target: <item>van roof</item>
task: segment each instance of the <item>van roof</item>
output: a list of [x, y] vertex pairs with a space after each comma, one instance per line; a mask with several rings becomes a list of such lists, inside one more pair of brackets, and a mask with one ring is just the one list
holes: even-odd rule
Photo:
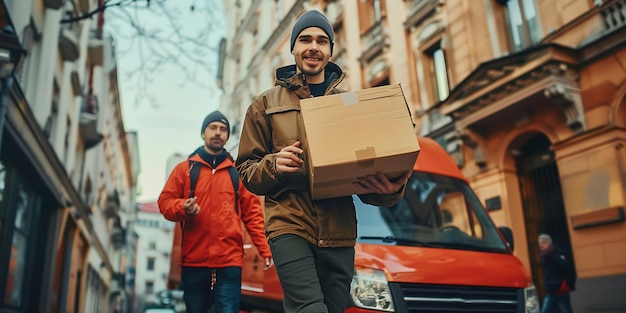
[[432, 138], [424, 137], [418, 137], [418, 141], [421, 150], [418, 156], [416, 163], [414, 167], [414, 171], [424, 172], [443, 175], [459, 179], [468, 182], [467, 178], [462, 173], [452, 159], [439, 143]]

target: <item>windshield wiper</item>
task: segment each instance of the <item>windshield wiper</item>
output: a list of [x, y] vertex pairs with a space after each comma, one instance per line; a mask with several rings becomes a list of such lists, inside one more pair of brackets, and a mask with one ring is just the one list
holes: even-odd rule
[[400, 238], [393, 236], [362, 236], [358, 239], [365, 240], [379, 240], [386, 243], [408, 244], [427, 247], [432, 247], [434, 246], [430, 243], [418, 240], [406, 238]]

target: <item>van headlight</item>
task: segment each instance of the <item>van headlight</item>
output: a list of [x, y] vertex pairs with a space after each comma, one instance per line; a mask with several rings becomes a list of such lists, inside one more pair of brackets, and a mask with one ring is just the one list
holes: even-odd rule
[[350, 294], [353, 301], [356, 306], [361, 308], [378, 310], [382, 311], [393, 312], [394, 310], [393, 302], [387, 280], [383, 272], [379, 270], [359, 268], [356, 269], [350, 288]]
[[540, 306], [535, 286], [531, 283], [530, 283], [528, 287], [524, 289], [525, 301], [525, 312], [528, 313], [539, 313], [540, 311]]

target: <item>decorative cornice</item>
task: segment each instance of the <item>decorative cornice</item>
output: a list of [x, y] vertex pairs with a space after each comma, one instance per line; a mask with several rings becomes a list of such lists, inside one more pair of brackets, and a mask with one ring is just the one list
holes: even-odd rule
[[437, 8], [443, 4], [444, 0], [412, 0], [411, 5], [409, 9], [410, 11], [405, 22], [404, 23], [404, 27], [407, 29], [414, 27], [422, 23], [430, 16], [435, 12]]
[[448, 137], [446, 138], [449, 143], [456, 141], [461, 141], [465, 145], [471, 149], [473, 153], [474, 162], [478, 168], [482, 169], [486, 168], [487, 164], [485, 157], [485, 153], [483, 148], [484, 142], [483, 137], [474, 132], [469, 129], [465, 128], [459, 128], [457, 123], [457, 127], [454, 132], [450, 133]]
[[[508, 56], [482, 63], [468, 76], [450, 92], [449, 96], [442, 104], [448, 107], [452, 106], [456, 107], [461, 103], [467, 103], [486, 94], [508, 82], [515, 81], [515, 84], [519, 84], [520, 77], [527, 79], [529, 78], [524, 75], [533, 71], [547, 63], [552, 62], [567, 64], [577, 64], [579, 52], [575, 50], [567, 47], [554, 44], [533, 47]], [[530, 75], [535, 76], [537, 73]]]
[[442, 107], [443, 114], [450, 114], [454, 120], [464, 120], [461, 124], [468, 126], [478, 121], [479, 117], [474, 113], [485, 112], [482, 115], [499, 111], [513, 105], [526, 97], [539, 93], [556, 101], [564, 110], [568, 124], [574, 131], [578, 131], [584, 124], [583, 120], [582, 107], [578, 108], [574, 103], [579, 93], [577, 86], [577, 74], [571, 67], [563, 63], [552, 61], [535, 68], [524, 74], [499, 85], [492, 81], [489, 85], [498, 85], [478, 96], [463, 102], [462, 106]]
[[[543, 94], [545, 89], [550, 87], [559, 82], [572, 87], [568, 90], [578, 89], [577, 77], [578, 51], [554, 44], [531, 48], [513, 55], [483, 63], [453, 90], [448, 98], [443, 102], [437, 105], [441, 110], [443, 114], [451, 116], [454, 120], [466, 127], [481, 121], [490, 115], [516, 105], [524, 99], [536, 94]], [[577, 112], [573, 112], [571, 106], [562, 104], [565, 113], [568, 118], [568, 125], [576, 132], [584, 128], [582, 104], [574, 104]], [[579, 92], [574, 92], [573, 98], [580, 98]]]
[[557, 82], [544, 90], [544, 95], [562, 108], [566, 119], [566, 123], [575, 134], [585, 129], [584, 110], [582, 106], [582, 101], [580, 98], [580, 90], [576, 87], [559, 82]]
[[297, 0], [295, 4], [291, 8], [289, 12], [285, 15], [275, 30], [262, 47], [262, 51], [270, 51], [278, 42], [280, 37], [290, 32], [291, 26], [295, 21], [299, 15], [304, 9], [304, 4], [305, 0]]

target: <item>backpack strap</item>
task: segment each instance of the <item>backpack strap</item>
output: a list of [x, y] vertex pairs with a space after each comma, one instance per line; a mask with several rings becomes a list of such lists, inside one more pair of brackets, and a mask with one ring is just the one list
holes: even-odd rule
[[[190, 186], [190, 190], [188, 198], [193, 198], [195, 193], [195, 190], [199, 175], [200, 169], [200, 165], [195, 161], [188, 159], [189, 166]], [[182, 220], [180, 223], [181, 229], [184, 229], [184, 223]]]
[[195, 190], [199, 175], [200, 170], [200, 166], [197, 161], [188, 160], [189, 164], [190, 187], [189, 197], [187, 198], [193, 198], [195, 193]]
[[229, 167], [228, 169], [230, 174], [235, 194], [235, 211], [238, 216], [239, 214], [239, 206], [238, 208], [239, 192], [238, 188], [239, 186], [239, 175], [235, 167]]

